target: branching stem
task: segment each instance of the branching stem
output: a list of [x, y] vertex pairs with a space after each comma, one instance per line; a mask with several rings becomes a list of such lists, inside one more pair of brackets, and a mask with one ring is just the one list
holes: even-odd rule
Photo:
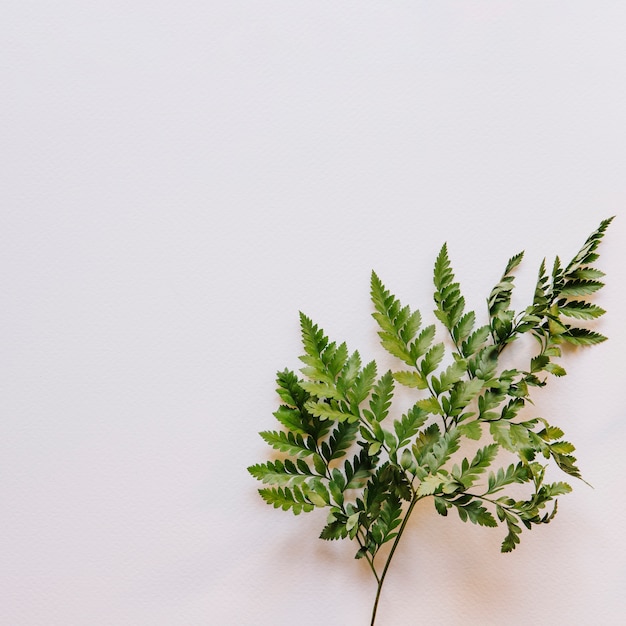
[[422, 498], [418, 496], [414, 496], [411, 502], [390, 550], [380, 577], [376, 576], [378, 582], [376, 595], [373, 607], [370, 626], [374, 626], [375, 622], [378, 605], [385, 578], [395, 552], [413, 510], [418, 501]]

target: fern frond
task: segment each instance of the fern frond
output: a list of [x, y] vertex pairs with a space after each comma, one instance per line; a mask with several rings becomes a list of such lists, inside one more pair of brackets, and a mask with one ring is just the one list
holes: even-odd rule
[[[436, 304], [435, 315], [444, 325], [452, 335], [460, 334], [458, 329], [455, 334], [455, 328], [462, 318], [465, 306], [465, 300], [460, 291], [459, 283], [454, 282], [454, 276], [448, 255], [447, 244], [444, 244], [441, 249], [437, 257], [434, 268], [433, 279], [435, 287], [434, 298]], [[466, 331], [468, 321], [466, 320], [464, 326]]]
[[249, 473], [257, 479], [267, 484], [283, 486], [287, 484], [302, 484], [310, 475], [303, 474], [300, 469], [296, 467], [292, 461], [287, 459], [284, 461], [277, 460], [255, 465], [248, 467]]
[[281, 488], [270, 488], [260, 489], [259, 493], [263, 499], [267, 504], [271, 504], [275, 508], [281, 508], [285, 511], [291, 509], [294, 514], [298, 515], [302, 512], [310, 512], [315, 508], [313, 504], [307, 502], [301, 490], [296, 485], [290, 489], [289, 487]]
[[301, 434], [295, 434], [292, 432], [264, 431], [259, 433], [262, 438], [271, 446], [275, 449], [295, 457], [304, 457], [312, 455], [315, 451], [315, 443], [309, 436], [305, 442]]
[[376, 310], [372, 315], [380, 327], [379, 336], [381, 340], [381, 345], [391, 354], [409, 365], [414, 366], [417, 358], [414, 353], [413, 341], [421, 325], [421, 315], [419, 311], [412, 312], [408, 306], [402, 306], [399, 300], [386, 289], [374, 271], [371, 275], [371, 298]]
[[580, 250], [568, 265], [564, 272], [567, 277], [571, 276], [582, 267], [594, 262], [598, 257], [595, 253], [604, 235], [606, 230], [613, 220], [614, 216], [602, 221], [597, 229], [588, 237]]
[[394, 387], [394, 379], [391, 371], [387, 371], [376, 384], [372, 392], [372, 397], [369, 404], [370, 410], [365, 413], [369, 416], [369, 420], [379, 422], [383, 421], [388, 415], [393, 395]]
[[398, 449], [408, 444], [428, 419], [428, 413], [416, 405], [414, 405], [398, 420], [394, 421], [394, 429], [398, 439]]
[[328, 462], [345, 456], [346, 452], [355, 441], [359, 428], [358, 422], [351, 423], [346, 421], [338, 424], [332, 432], [328, 442], [322, 442], [322, 454]]

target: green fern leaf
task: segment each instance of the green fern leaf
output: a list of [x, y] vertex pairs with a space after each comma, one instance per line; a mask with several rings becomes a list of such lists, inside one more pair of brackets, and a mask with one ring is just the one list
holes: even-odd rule
[[392, 295], [385, 288], [376, 274], [372, 271], [371, 280], [371, 298], [376, 310], [372, 315], [382, 329], [379, 333], [381, 344], [389, 353], [411, 366], [415, 366], [415, 360], [411, 353], [411, 344], [421, 324], [421, 315], [419, 311], [411, 312], [408, 306], [402, 307], [399, 300]]
[[348, 410], [345, 411], [336, 404], [329, 403], [324, 400], [314, 401], [316, 400], [309, 400], [306, 405], [306, 409], [314, 416], [323, 420], [327, 420], [339, 422], [347, 420], [351, 422], [356, 422], [359, 418], [359, 416], [352, 413]]
[[606, 230], [614, 218], [612, 217], [602, 221], [600, 225], [586, 240], [580, 251], [576, 255], [569, 264], [565, 271], [565, 276], [570, 276], [580, 269], [597, 260], [598, 256], [594, 254], [604, 235]]
[[570, 327], [566, 332], [560, 335], [563, 340], [573, 345], [580, 345], [580, 346], [597, 344], [606, 341], [607, 338], [603, 335], [597, 332], [586, 329]]
[[480, 526], [493, 527], [497, 527], [497, 522], [491, 513], [483, 506], [479, 500], [475, 499], [467, 503], [463, 504], [457, 504], [457, 501], [452, 501], [452, 504], [456, 506], [460, 519], [464, 522], [469, 521]]
[[426, 389], [428, 385], [426, 378], [416, 371], [406, 371], [393, 372], [393, 378], [402, 385], [408, 387], [420, 389]]
[[460, 318], [457, 325], [453, 327], [452, 335], [456, 343], [458, 344], [465, 341], [470, 335], [474, 326], [476, 316], [473, 311], [469, 311]]
[[322, 360], [322, 354], [328, 346], [329, 342], [322, 329], [312, 322], [310, 318], [300, 312], [300, 321], [302, 341], [306, 354], [300, 359], [309, 366], [306, 375], [314, 380], [325, 381], [331, 383], [335, 382], [328, 375], [325, 364]]
[[469, 489], [481, 474], [485, 472], [497, 455], [499, 447], [496, 443], [484, 446], [477, 451], [471, 462], [467, 459], [463, 459], [461, 466], [455, 465], [452, 471], [452, 476], [463, 485], [465, 489]]
[[605, 283], [595, 280], [571, 280], [564, 285], [562, 289], [558, 292], [560, 296], [568, 297], [577, 296], [583, 296], [591, 294], [597, 291], [603, 287]]
[[283, 461], [277, 460], [273, 462], [271, 461], [261, 464], [257, 464], [249, 467], [248, 470], [251, 475], [264, 483], [269, 484], [282, 486], [288, 484], [302, 484], [309, 476], [301, 474], [292, 461], [287, 460]]
[[436, 370], [443, 358], [445, 350], [444, 343], [438, 343], [433, 346], [426, 354], [420, 364], [420, 370], [423, 376], [427, 376], [431, 373]]
[[302, 492], [296, 485], [290, 489], [289, 487], [281, 488], [270, 488], [260, 489], [259, 493], [265, 502], [272, 505], [275, 508], [281, 508], [285, 511], [291, 509], [295, 515], [299, 515], [302, 511], [309, 512], [315, 508], [314, 505], [306, 501]]
[[415, 405], [408, 410], [406, 414], [402, 415], [401, 420], [394, 420], [394, 429], [398, 439], [398, 449], [408, 444], [428, 419], [428, 413]]
[[568, 277], [573, 279], [584, 280], [594, 280], [603, 278], [606, 274], [600, 270], [593, 268], [589, 267], [585, 267], [574, 271], [569, 274]]
[[389, 412], [393, 395], [394, 385], [394, 379], [391, 371], [387, 371], [380, 379], [374, 387], [372, 394], [372, 398], [369, 404], [370, 408], [370, 414], [375, 421], [380, 422], [386, 418]]
[[500, 520], [506, 522], [508, 532], [501, 545], [501, 552], [505, 553], [510, 552], [515, 549], [520, 542], [519, 534], [523, 531], [517, 522], [517, 518], [512, 514], [501, 506], [497, 506], [496, 511]]
[[436, 316], [450, 332], [454, 337], [455, 331], [455, 327], [459, 324], [464, 312], [465, 301], [460, 292], [459, 284], [454, 281], [454, 276], [448, 256], [447, 245], [443, 244], [435, 263], [434, 272], [434, 282], [435, 288], [434, 299], [437, 307], [434, 312]]
[[338, 424], [331, 434], [328, 444], [328, 455], [325, 459], [329, 462], [334, 459], [340, 458], [345, 456], [346, 452], [355, 441], [359, 428], [358, 422], [351, 423], [346, 421]]
[[450, 458], [459, 448], [460, 444], [460, 433], [455, 427], [442, 435], [422, 457], [422, 463], [417, 463], [423, 466], [426, 466], [431, 473], [437, 472]]
[[533, 478], [526, 463], [521, 462], [517, 464], [511, 464], [505, 469], [500, 467], [495, 473], [490, 471], [488, 478], [488, 489], [487, 493], [493, 494], [499, 491], [506, 485], [514, 483], [525, 483]]
[[461, 412], [482, 389], [483, 387], [483, 381], [479, 378], [474, 378], [467, 381], [460, 381], [454, 384], [454, 386], [450, 394], [450, 409], [447, 413], [451, 416], [458, 416]]
[[595, 319], [605, 314], [605, 310], [598, 306], [590, 303], [574, 300], [559, 305], [559, 313], [566, 317], [589, 320], [591, 319]]
[[367, 398], [373, 386], [377, 372], [377, 366], [375, 361], [371, 361], [359, 372], [353, 385], [351, 385], [348, 396], [353, 405], [357, 407]]
[[315, 451], [315, 442], [312, 442], [310, 436], [306, 442], [300, 434], [295, 434], [291, 432], [264, 431], [258, 434], [271, 446], [280, 451], [296, 457], [304, 457], [312, 455]]
[[337, 378], [336, 387], [342, 397], [346, 397], [348, 393], [357, 382], [361, 369], [361, 360], [359, 352], [355, 351], [349, 358], [347, 358], [343, 367]]
[[306, 420], [304, 419], [300, 410], [283, 405], [281, 405], [277, 411], [273, 413], [277, 420], [290, 431], [302, 435], [306, 435], [310, 434], [310, 427]]
[[433, 377], [431, 381], [436, 394], [439, 395], [440, 393], [448, 391], [452, 389], [456, 383], [460, 382], [466, 372], [467, 362], [462, 359], [458, 359], [449, 366], [441, 375], [439, 379]]
[[461, 345], [461, 352], [464, 357], [467, 358], [475, 354], [483, 347], [490, 335], [490, 326], [482, 326], [474, 331]]
[[363, 486], [371, 474], [375, 466], [374, 462], [372, 457], [368, 455], [364, 448], [359, 455], [355, 455], [352, 461], [346, 460], [344, 464], [344, 474], [346, 478], [346, 485], [345, 489], [355, 489]]
[[283, 401], [289, 405], [295, 407], [303, 407], [305, 402], [308, 398], [308, 394], [301, 388], [299, 379], [293, 371], [286, 369], [277, 373], [277, 383], [278, 385], [277, 392]]
[[348, 535], [348, 531], [346, 527], [346, 519], [342, 520], [334, 520], [328, 523], [323, 529], [319, 537], [325, 540], [334, 540], [345, 539]]
[[514, 286], [514, 278], [512, 275], [513, 270], [520, 264], [523, 258], [524, 252], [522, 251], [509, 259], [499, 283], [496, 284], [492, 290], [488, 299], [488, 306], [490, 317], [493, 318], [506, 311], [510, 305], [511, 297]]
[[334, 384], [329, 384], [324, 382], [301, 381], [300, 386], [311, 395], [320, 398], [329, 398], [339, 400], [343, 399], [343, 396]]

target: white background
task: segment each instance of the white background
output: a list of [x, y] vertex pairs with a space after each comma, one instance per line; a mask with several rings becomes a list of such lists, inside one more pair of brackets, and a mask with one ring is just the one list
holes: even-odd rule
[[608, 286], [594, 299], [609, 311], [596, 325], [611, 340], [593, 349], [570, 352], [563, 362], [570, 374], [536, 394], [536, 411], [563, 427], [594, 490], [577, 481], [552, 524], [523, 534], [521, 546], [509, 556], [498, 553], [504, 530], [484, 529], [437, 516], [427, 500], [418, 509], [383, 590], [378, 624], [502, 625], [621, 624], [626, 608], [626, 553], [624, 535], [624, 272], [626, 257], [626, 2], [618, 1], [354, 1], [218, 0], [57, 2], [4, 0], [0, 13], [1, 144], [0, 345], [0, 623], [10, 626], [366, 625], [375, 589], [371, 576], [350, 545], [316, 539], [326, 516], [320, 512], [296, 517], [263, 504], [245, 467], [272, 457], [257, 431], [276, 428], [275, 370], [299, 367], [299, 309], [366, 358], [380, 357], [367, 293], [373, 268], [391, 290], [430, 319], [432, 262], [444, 240], [469, 304], [483, 315], [485, 298], [512, 253], [526, 249], [514, 303], [524, 307], [542, 257], [571, 257], [602, 218], [617, 215], [599, 251]]

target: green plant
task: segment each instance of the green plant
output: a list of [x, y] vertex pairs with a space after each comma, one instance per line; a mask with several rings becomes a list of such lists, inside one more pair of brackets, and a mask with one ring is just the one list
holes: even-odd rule
[[[297, 514], [327, 507], [329, 515], [319, 537], [326, 540], [351, 539], [359, 545], [355, 556], [366, 560], [378, 584], [370, 622], [374, 625], [380, 595], [388, 569], [417, 502], [430, 497], [438, 513], [444, 516], [454, 509], [462, 520], [491, 528], [503, 524], [507, 530], [500, 550], [510, 553], [520, 541], [521, 528], [551, 522], [557, 511], [557, 497], [572, 490], [566, 482], [545, 482], [546, 469], [552, 462], [571, 477], [580, 478], [572, 444], [563, 439], [563, 431], [541, 417], [527, 417], [531, 388], [545, 386], [547, 373], [561, 377], [567, 372], [556, 362], [564, 345], [587, 346], [606, 340], [600, 333], [572, 322], [597, 319], [605, 311], [585, 298], [601, 288], [603, 273], [592, 266], [598, 257], [596, 250], [612, 218], [602, 221], [568, 265], [563, 266], [557, 256], [549, 274], [545, 262], [541, 264], [532, 303], [517, 315], [510, 307], [515, 271], [524, 253], [513, 256], [487, 299], [488, 323], [476, 328], [476, 313], [465, 310], [465, 302], [451, 267], [445, 243], [434, 265], [434, 313], [448, 333], [446, 341], [436, 341], [436, 325], [422, 326], [421, 314], [404, 305], [387, 290], [375, 272], [371, 276], [371, 297], [382, 346], [402, 364], [398, 370], [379, 374], [375, 361], [363, 365], [358, 351], [350, 353], [345, 343], [331, 342], [318, 326], [301, 312], [300, 320], [304, 350], [302, 377], [287, 369], [277, 374], [278, 393], [283, 403], [274, 414], [284, 429], [259, 433], [283, 457], [247, 468], [254, 477], [271, 486], [258, 490], [266, 503]], [[524, 368], [503, 369], [498, 362], [503, 351], [524, 333], [535, 337], [538, 349]], [[391, 412], [395, 384], [416, 390], [418, 398], [405, 413], [392, 421]], [[519, 500], [506, 491], [514, 484], [527, 485], [528, 494]], [[474, 440], [474, 453], [464, 457], [463, 440]], [[380, 548], [390, 541], [392, 546], [379, 555]], [[444, 364], [447, 343], [452, 356]], [[501, 451], [511, 457], [502, 465]]]

